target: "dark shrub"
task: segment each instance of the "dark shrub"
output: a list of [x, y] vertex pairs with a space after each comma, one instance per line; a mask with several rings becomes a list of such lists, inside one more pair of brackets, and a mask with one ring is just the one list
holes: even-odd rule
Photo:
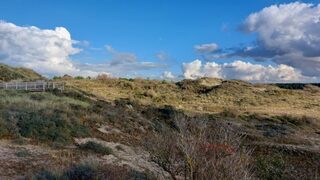
[[106, 147], [98, 143], [91, 141], [89, 141], [83, 144], [79, 145], [80, 149], [86, 150], [101, 154], [106, 155], [112, 154], [112, 149], [108, 147]]
[[[147, 180], [149, 179], [147, 174], [143, 172], [140, 172], [135, 170], [131, 170], [129, 175], [130, 179], [137, 180]], [[155, 176], [154, 179], [156, 179]], [[150, 175], [151, 177], [151, 174]]]
[[17, 125], [19, 128], [19, 132], [22, 136], [27, 137], [29, 137], [45, 141], [45, 140], [54, 141], [58, 141], [64, 143], [70, 140], [71, 136], [67, 136], [70, 134], [70, 129], [69, 131], [67, 126], [68, 126], [67, 122], [63, 121], [63, 119], [60, 114], [56, 113], [48, 115], [47, 117], [44, 113], [42, 117], [42, 112], [24, 112], [22, 111], [17, 114], [17, 117], [18, 121]]
[[66, 177], [66, 179], [79, 180], [91, 180], [95, 179], [95, 171], [89, 166], [83, 165], [79, 165], [81, 166], [77, 166], [73, 167], [64, 173], [64, 177]]
[[285, 163], [281, 156], [279, 155], [268, 155], [266, 156], [262, 156], [258, 157], [256, 161], [257, 173], [258, 176], [263, 179], [281, 179], [283, 176], [285, 167]]
[[0, 138], [4, 138], [5, 137], [10, 136], [10, 134], [7, 121], [6, 121], [0, 117]]
[[37, 94], [31, 94], [30, 97], [31, 100], [41, 101], [45, 99], [46, 97], [46, 96], [40, 93], [35, 93]]
[[55, 76], [51, 79], [56, 80], [60, 80], [63, 79], [59, 76]]
[[45, 110], [33, 111], [29, 109], [21, 109], [15, 113], [14, 117], [17, 121], [16, 125], [18, 128], [19, 134], [24, 137], [32, 138], [41, 141], [47, 141], [62, 145], [66, 144], [71, 141], [73, 136], [83, 136], [89, 134], [89, 130], [84, 126], [75, 120], [69, 119], [66, 113], [67, 112], [55, 110], [54, 111], [50, 110]]
[[36, 180], [56, 180], [60, 178], [56, 176], [51, 172], [44, 170], [46, 171], [42, 171], [38, 173], [37, 173], [33, 179]]
[[20, 158], [27, 157], [32, 156], [32, 155], [29, 151], [25, 150], [21, 150], [19, 151], [14, 154], [18, 157], [22, 157]]
[[83, 80], [85, 78], [81, 76], [77, 76], [73, 79], [79, 80]]
[[67, 97], [68, 97], [82, 101], [87, 101], [90, 99], [85, 96], [86, 95], [88, 96], [89, 94], [85, 94], [82, 92], [74, 90], [64, 90], [63, 93], [57, 95], [63, 95]]

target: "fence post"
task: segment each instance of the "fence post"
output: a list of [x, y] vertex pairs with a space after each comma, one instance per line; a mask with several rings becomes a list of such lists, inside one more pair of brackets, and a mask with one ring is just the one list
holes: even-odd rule
[[26, 81], [25, 84], [25, 90], [28, 90], [28, 85]]
[[5, 89], [7, 89], [7, 83], [5, 83]]
[[43, 91], [45, 91], [45, 82], [42, 83], [43, 87]]
[[16, 91], [18, 88], [18, 83], [16, 81]]

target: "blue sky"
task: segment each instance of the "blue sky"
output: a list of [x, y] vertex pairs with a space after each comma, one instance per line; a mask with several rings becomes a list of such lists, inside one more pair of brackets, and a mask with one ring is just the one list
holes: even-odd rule
[[[219, 44], [220, 49], [238, 47], [249, 44], [255, 41], [256, 33], [246, 34], [239, 31], [239, 27], [244, 20], [252, 13], [261, 11], [264, 8], [276, 4], [287, 4], [294, 1], [266, 0], [249, 1], [229, 0], [200, 0], [196, 1], [186, 0], [103, 0], [78, 0], [80, 1], [66, 0], [45, 1], [41, 0], [2, 0], [0, 3], [0, 19], [4, 21], [12, 23], [18, 26], [35, 26], [41, 29], [55, 29], [55, 27], [65, 27], [69, 32], [73, 40], [81, 41], [82, 44], [73, 45], [80, 48], [83, 51], [69, 57], [74, 61], [80, 63], [104, 63], [110, 60], [111, 56], [110, 52], [105, 51], [105, 46], [109, 45], [117, 51], [134, 53], [140, 61], [156, 62], [163, 63], [156, 58], [156, 54], [161, 53], [166, 54], [167, 59], [164, 63], [166, 67], [143, 72], [146, 76], [159, 75], [164, 71], [169, 71], [177, 75], [183, 74], [181, 67], [183, 63], [190, 62], [198, 58], [201, 60], [202, 56], [194, 50], [194, 46], [202, 44], [213, 43]], [[215, 62], [219, 64], [225, 62], [231, 62], [238, 57], [229, 57], [227, 58], [218, 58]], [[245, 57], [246, 62], [257, 63], [252, 57]], [[276, 64], [271, 61], [264, 61], [259, 64]], [[302, 1], [305, 3], [311, 3], [316, 4], [318, 1]]]

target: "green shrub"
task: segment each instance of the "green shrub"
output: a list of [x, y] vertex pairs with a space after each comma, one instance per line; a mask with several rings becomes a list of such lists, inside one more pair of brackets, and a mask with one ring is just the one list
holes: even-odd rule
[[21, 150], [19, 151], [14, 154], [18, 157], [27, 157], [32, 155], [29, 151], [25, 150]]
[[79, 80], [83, 80], [85, 78], [81, 76], [77, 76], [73, 79]]
[[46, 99], [46, 96], [44, 94], [38, 93], [34, 93], [36, 94], [31, 94], [30, 97], [31, 100], [40, 101], [44, 101], [42, 100]]
[[8, 129], [8, 125], [6, 121], [0, 117], [0, 138], [2, 138], [10, 136], [10, 133]]
[[91, 179], [95, 179], [95, 172], [93, 168], [87, 165], [81, 165], [73, 167], [65, 172], [63, 176], [67, 178], [66, 179], [83, 180]]
[[154, 177], [152, 173], [148, 173], [150, 174], [144, 172], [140, 172], [132, 169], [129, 173], [129, 177], [131, 177], [131, 179], [144, 180], [148, 180], [149, 178], [150, 175], [150, 179], [156, 179], [158, 178]]
[[66, 90], [64, 91], [62, 92], [64, 93], [59, 92], [59, 93], [55, 95], [59, 95], [62, 96], [62, 95], [67, 97], [82, 101], [87, 101], [90, 99], [84, 95], [84, 93], [78, 91], [72, 90]]
[[284, 161], [281, 156], [282, 155], [276, 155], [270, 156], [272, 155], [268, 155], [266, 156], [262, 156], [258, 157], [256, 161], [257, 173], [258, 177], [262, 178], [263, 179], [273, 180], [274, 179], [281, 179], [284, 175], [285, 162]]
[[51, 79], [56, 80], [60, 80], [63, 79], [59, 76], [55, 76]]
[[17, 121], [16, 125], [18, 129], [19, 134], [24, 137], [32, 138], [41, 141], [52, 142], [58, 144], [64, 145], [72, 141], [72, 136], [83, 136], [89, 134], [89, 130], [84, 126], [75, 120], [69, 119], [66, 113], [62, 111], [56, 110], [43, 110], [33, 111], [29, 109], [20, 109], [17, 113], [16, 111], [14, 117]]
[[86, 150], [101, 154], [106, 155], [112, 154], [113, 152], [111, 148], [107, 147], [104, 146], [98, 143], [91, 141], [89, 141], [83, 144], [79, 145], [80, 149]]
[[53, 173], [49, 171], [45, 170], [43, 171], [42, 171], [36, 174], [33, 178], [35, 180], [52, 180], [63, 179]]
[[152, 174], [153, 173], [148, 171], [146, 172], [139, 172], [124, 166], [114, 166], [110, 165], [104, 166], [99, 165], [97, 166], [93, 166], [89, 164], [81, 164], [79, 165], [75, 165], [63, 171], [59, 172], [53, 172], [49, 170], [43, 170], [34, 175], [33, 176], [32, 174], [30, 179], [39, 180], [69, 180], [67, 179], [74, 180], [80, 180], [107, 179], [137, 179], [141, 180], [146, 179], [158, 179]]

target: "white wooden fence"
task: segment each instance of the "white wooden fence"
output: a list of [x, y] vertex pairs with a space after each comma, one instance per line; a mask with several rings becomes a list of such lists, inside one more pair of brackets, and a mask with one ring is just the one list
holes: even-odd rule
[[64, 89], [64, 82], [50, 82], [40, 81], [37, 81], [33, 82], [4, 82], [0, 83], [0, 91], [1, 89], [10, 90], [18, 90], [35, 91], [44, 91], [52, 89], [57, 89], [63, 91]]

